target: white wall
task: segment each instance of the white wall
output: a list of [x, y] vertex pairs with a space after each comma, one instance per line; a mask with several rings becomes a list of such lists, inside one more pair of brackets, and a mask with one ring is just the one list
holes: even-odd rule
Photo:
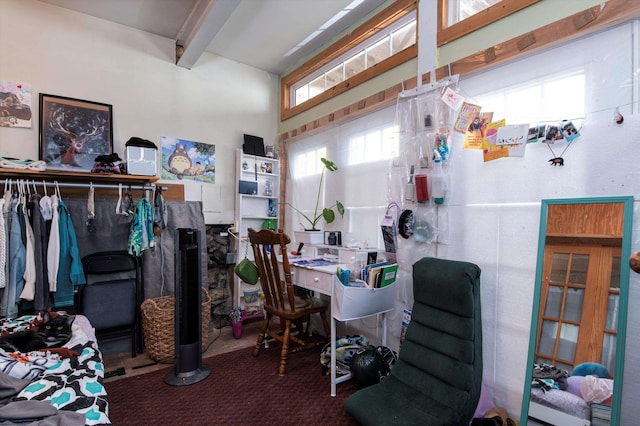
[[[453, 159], [450, 245], [446, 248], [448, 257], [474, 262], [482, 267], [483, 327], [485, 346], [485, 379], [497, 401], [514, 413], [519, 413], [526, 367], [535, 274], [541, 199], [633, 195], [637, 198], [640, 187], [638, 183], [640, 147], [638, 136], [640, 117], [633, 114], [633, 88], [639, 83], [634, 76], [631, 52], [638, 48], [632, 44], [634, 22], [607, 31], [463, 80], [460, 85], [464, 95], [470, 97], [518, 84], [548, 73], [552, 75], [567, 70], [584, 68], [587, 78], [587, 116], [579, 138], [573, 142], [563, 155], [565, 162], [563, 167], [551, 166], [548, 161], [553, 156], [545, 144], [528, 144], [525, 158], [507, 158], [483, 164], [481, 152], [457, 151]], [[639, 371], [637, 367], [638, 345], [637, 333], [628, 333], [624, 395], [637, 394]], [[624, 398], [622, 420], [637, 418], [640, 413], [637, 406]], [[631, 297], [629, 324], [637, 323], [637, 302]], [[618, 106], [625, 117], [623, 125], [614, 124], [614, 108]], [[631, 273], [631, 295], [637, 294], [638, 274]], [[517, 111], [499, 111], [513, 125]], [[640, 249], [636, 230], [631, 250]], [[633, 221], [638, 221], [640, 216], [637, 212]]]
[[[610, 30], [462, 80], [459, 86], [461, 95], [473, 103], [483, 94], [526, 83], [547, 74], [556, 75], [565, 71], [583, 69], [586, 77], [587, 95], [586, 116], [581, 134], [564, 153], [565, 166], [551, 166], [548, 160], [554, 156], [545, 144], [537, 143], [527, 145], [525, 158], [503, 158], [484, 164], [481, 151], [462, 149], [462, 135], [455, 133], [450, 168], [451, 190], [445, 207], [449, 218], [448, 244], [435, 247], [399, 238], [399, 259], [407, 259], [401, 266], [398, 282], [398, 308], [387, 316], [389, 323], [388, 346], [396, 349], [400, 331], [402, 307], [412, 305], [411, 266], [414, 261], [427, 255], [472, 262], [480, 266], [483, 327], [484, 380], [498, 405], [506, 407], [513, 417], [519, 417], [526, 371], [535, 282], [541, 199], [548, 199], [632, 195], [636, 198], [632, 250], [640, 250], [640, 190], [640, 139], [640, 115], [635, 114], [634, 92], [638, 84], [633, 62], [637, 22], [632, 22]], [[622, 425], [636, 424], [632, 420], [640, 417], [640, 408], [633, 398], [640, 392], [640, 339], [638, 329], [640, 322], [640, 274], [631, 273], [630, 298], [622, 412]], [[330, 147], [344, 145], [343, 133], [355, 124], [349, 123], [322, 133], [290, 142], [289, 154], [315, 140]], [[362, 333], [380, 345], [380, 323], [373, 317], [340, 325], [340, 332], [346, 334]], [[508, 124], [519, 124], [517, 110], [495, 111], [496, 115], [506, 116]], [[383, 184], [371, 184], [363, 177], [360, 187], [386, 193]], [[625, 117], [623, 125], [614, 123], [614, 111], [617, 106]], [[385, 210], [381, 206], [378, 218], [370, 231], [379, 235], [379, 222]], [[345, 206], [350, 209], [349, 199], [361, 196], [345, 194]], [[367, 118], [355, 120], [365, 122], [368, 129], [381, 123], [370, 123]], [[388, 120], [393, 113], [381, 111], [377, 113]], [[345, 188], [329, 188], [327, 192], [341, 191]], [[353, 231], [343, 223], [342, 232]], [[577, 117], [556, 117], [558, 121]]]
[[[210, 54], [204, 54], [190, 71], [175, 65], [174, 41], [33, 0], [1, 0], [0, 5], [0, 79], [31, 84], [33, 89], [32, 106], [34, 116], [32, 128], [0, 128], [0, 156], [37, 159], [39, 154], [38, 129], [38, 93], [45, 93], [111, 104], [113, 108], [114, 136], [114, 150], [123, 158], [125, 142], [133, 135], [151, 140], [160, 148], [163, 135], [216, 145], [216, 183], [211, 185], [185, 184], [186, 197], [191, 200], [203, 200], [206, 223], [232, 223], [235, 191], [235, 149], [241, 147], [243, 133], [264, 136], [266, 144], [276, 144], [277, 77], [266, 72]], [[161, 160], [159, 149], [158, 164]]]

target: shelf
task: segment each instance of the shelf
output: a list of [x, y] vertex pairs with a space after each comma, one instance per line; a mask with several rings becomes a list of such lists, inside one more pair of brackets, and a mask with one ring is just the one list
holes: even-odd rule
[[270, 196], [254, 194], [243, 194], [239, 193], [240, 196], [249, 198], [266, 199], [273, 199], [277, 200], [277, 196], [272, 195]]
[[55, 180], [67, 182], [87, 182], [120, 183], [143, 184], [152, 183], [158, 181], [160, 177], [154, 176], [133, 175], [119, 174], [104, 174], [85, 172], [72, 172], [52, 170], [41, 171], [28, 169], [22, 169], [0, 168], [0, 177], [5, 178], [19, 179], [48, 180]]
[[251, 170], [243, 170], [242, 173], [253, 177], [257, 174], [257, 176], [262, 177], [268, 178], [271, 177], [279, 177], [279, 174], [277, 173], [256, 172]]
[[273, 216], [257, 216], [243, 215], [240, 217], [244, 220], [265, 220], [270, 219], [277, 220], [277, 217]]

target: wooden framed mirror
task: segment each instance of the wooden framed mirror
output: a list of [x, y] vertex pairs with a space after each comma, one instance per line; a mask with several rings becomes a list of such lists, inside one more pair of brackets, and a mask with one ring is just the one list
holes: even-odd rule
[[[625, 346], [629, 277], [630, 269], [627, 262], [630, 255], [633, 202], [633, 196], [615, 196], [617, 197], [542, 200], [536, 275], [527, 370], [525, 380], [521, 418], [521, 425], [590, 425], [592, 412], [597, 416], [609, 418], [612, 425], [619, 425]], [[581, 395], [582, 384], [576, 389], [575, 384], [584, 380], [576, 375], [568, 382], [572, 385], [566, 390], [553, 389], [543, 390], [538, 386], [532, 387], [534, 364], [548, 364], [572, 373], [577, 365], [576, 373], [587, 364], [606, 367], [607, 385], [613, 385], [613, 397], [602, 405], [588, 403]]]

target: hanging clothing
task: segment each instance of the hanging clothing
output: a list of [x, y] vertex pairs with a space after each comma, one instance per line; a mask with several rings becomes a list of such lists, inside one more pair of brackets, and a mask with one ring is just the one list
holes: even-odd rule
[[154, 246], [153, 221], [151, 206], [149, 202], [146, 198], [142, 198], [136, 206], [130, 230], [128, 245], [128, 253], [137, 257], [141, 256], [144, 251]]
[[0, 211], [2, 217], [3, 227], [3, 235], [0, 242], [0, 257], [3, 259], [0, 271], [2, 285], [0, 288], [5, 288], [8, 281], [10, 266], [10, 262], [8, 262], [10, 250], [9, 251], [9, 246], [12, 212], [11, 214], [12, 196], [10, 191], [6, 190], [2, 199], [2, 208]]
[[154, 194], [154, 203], [153, 220], [154, 226], [161, 230], [165, 229], [168, 219], [167, 207], [164, 198], [162, 194], [162, 188], [157, 187]]
[[6, 224], [5, 215], [5, 197], [0, 198], [0, 288], [6, 288], [6, 269], [7, 239], [7, 234], [5, 224]]
[[25, 245], [25, 269], [23, 277], [24, 279], [24, 283], [23, 290], [19, 293], [19, 298], [29, 301], [33, 301], [35, 294], [36, 275], [35, 254], [35, 241], [26, 206], [23, 200], [20, 206], [22, 210], [24, 218], [24, 226], [26, 242]]
[[17, 295], [21, 294], [24, 284], [24, 275], [26, 259], [26, 249], [22, 239], [22, 235], [21, 224], [19, 218], [19, 203], [17, 199], [13, 199], [11, 206], [11, 224], [9, 240], [9, 263], [10, 265], [7, 285], [0, 301], [0, 316], [8, 318], [16, 318], [18, 315]]
[[63, 200], [59, 199], [58, 202], [59, 226], [60, 252], [56, 291], [54, 294], [54, 303], [55, 307], [70, 306], [74, 305], [74, 296], [75, 287], [86, 283], [85, 277], [78, 248], [75, 231], [70, 214]]
[[57, 276], [59, 268], [60, 252], [59, 218], [59, 198], [57, 194], [53, 194], [51, 197], [52, 211], [52, 216], [49, 234], [49, 240], [47, 248], [47, 270], [49, 287], [49, 291], [55, 292], [57, 287]]
[[49, 292], [47, 266], [47, 253], [48, 235], [46, 222], [44, 217], [41, 212], [40, 203], [42, 197], [39, 194], [35, 193], [31, 195], [28, 207], [34, 241], [35, 281], [34, 308], [36, 312], [45, 311], [53, 305], [50, 303]]

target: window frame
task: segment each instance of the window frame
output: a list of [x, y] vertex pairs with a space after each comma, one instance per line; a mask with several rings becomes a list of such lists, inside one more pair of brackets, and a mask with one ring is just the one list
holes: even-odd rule
[[499, 20], [518, 11], [528, 7], [540, 1], [541, 0], [503, 0], [465, 19], [450, 26], [447, 25], [448, 9], [449, 0], [438, 0], [438, 16], [437, 39], [437, 48], [441, 46]]
[[320, 94], [296, 106], [291, 105], [291, 93], [294, 84], [328, 64], [357, 45], [363, 42], [406, 15], [417, 10], [418, 0], [396, 0], [392, 5], [380, 12], [329, 47], [281, 79], [281, 122], [312, 108], [323, 102], [373, 78], [417, 56], [417, 43], [380, 62], [373, 67], [367, 69], [341, 82]]
[[[365, 70], [341, 82], [319, 94], [297, 105], [293, 106], [291, 102], [294, 85], [309, 75], [314, 73], [388, 26], [411, 12], [417, 11], [418, 5], [418, 0], [396, 0], [388, 7], [355, 29], [348, 35], [339, 40], [285, 76], [281, 77], [280, 104], [280, 120], [284, 121], [312, 108], [418, 56], [418, 50], [417, 43], [400, 51], [372, 67]], [[451, 26], [447, 26], [447, 20], [448, 0], [438, 0], [437, 48], [445, 44], [470, 33], [540, 1], [541, 0], [504, 0], [470, 17]]]

